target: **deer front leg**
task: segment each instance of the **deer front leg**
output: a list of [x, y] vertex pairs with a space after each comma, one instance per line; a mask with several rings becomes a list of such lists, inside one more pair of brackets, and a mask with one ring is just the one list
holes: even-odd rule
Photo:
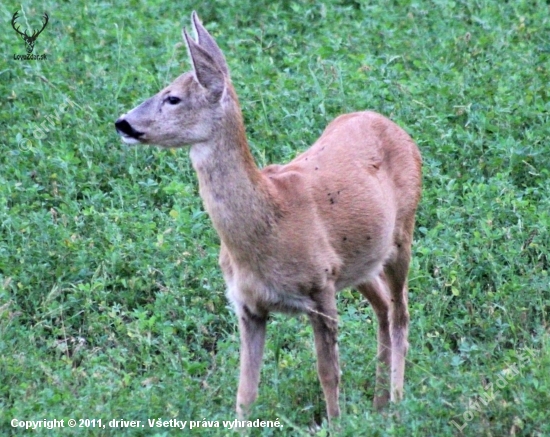
[[308, 315], [313, 328], [317, 359], [318, 374], [323, 390], [326, 402], [327, 414], [329, 419], [336, 418], [340, 415], [339, 402], [338, 404], [340, 373], [337, 338], [337, 313], [334, 293], [333, 291], [319, 297], [321, 301], [317, 301], [315, 307], [309, 310]]
[[246, 305], [237, 306], [237, 312], [239, 319], [239, 326], [241, 343], [240, 348], [240, 371], [236, 410], [239, 420], [244, 420], [248, 413], [251, 405], [257, 397], [261, 366], [265, 339], [267, 314], [258, 315], [253, 313]]

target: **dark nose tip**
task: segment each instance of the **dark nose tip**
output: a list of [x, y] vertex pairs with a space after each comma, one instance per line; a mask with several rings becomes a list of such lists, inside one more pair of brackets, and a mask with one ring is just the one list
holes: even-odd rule
[[137, 139], [138, 139], [145, 134], [144, 133], [139, 131], [138, 131], [132, 127], [130, 123], [129, 123], [122, 117], [115, 122], [115, 127], [118, 133], [124, 135]]
[[115, 123], [115, 127], [118, 133], [122, 133], [129, 136], [134, 136], [133, 134], [134, 130], [131, 126], [125, 119], [121, 118], [119, 118]]

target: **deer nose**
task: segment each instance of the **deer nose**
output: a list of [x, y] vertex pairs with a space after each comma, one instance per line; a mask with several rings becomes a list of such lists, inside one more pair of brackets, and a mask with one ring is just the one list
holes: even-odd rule
[[136, 130], [122, 117], [115, 121], [115, 127], [119, 135], [123, 135], [131, 137], [137, 139], [142, 136], [143, 136], [143, 133]]

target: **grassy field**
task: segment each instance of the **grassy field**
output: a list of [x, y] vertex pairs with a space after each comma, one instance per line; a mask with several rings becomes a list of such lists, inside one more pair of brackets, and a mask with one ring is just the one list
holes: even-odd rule
[[[550, 13], [547, 1], [447, 0], [220, 1], [38, 2], [8, 0], [1, 5], [0, 76], [0, 435], [228, 435], [221, 422], [233, 420], [239, 349], [236, 319], [228, 305], [217, 260], [219, 241], [202, 207], [187, 150], [170, 151], [122, 146], [114, 131], [113, 120], [190, 68], [180, 32], [195, 8], [226, 54], [243, 109], [251, 147], [259, 165], [289, 160], [312, 143], [331, 119], [344, 112], [372, 109], [390, 117], [407, 130], [418, 143], [424, 158], [424, 193], [418, 214], [410, 278], [411, 346], [407, 360], [405, 401], [381, 414], [372, 412], [377, 324], [367, 302], [350, 289], [339, 294], [343, 416], [335, 436], [550, 436], [550, 232], [550, 73]], [[316, 375], [312, 333], [305, 317], [275, 316], [270, 320], [259, 398], [251, 419], [279, 420], [283, 428], [254, 428], [249, 435], [328, 436], [323, 397]], [[19, 10], [21, 29], [39, 27], [44, 10], [51, 21], [36, 42], [34, 54], [47, 54], [47, 61], [15, 60], [13, 54], [25, 54], [25, 45], [9, 24], [15, 10]], [[12, 427], [12, 419], [37, 421], [77, 419], [77, 428], [26, 430]], [[219, 421], [220, 427], [177, 430], [168, 426], [149, 428], [148, 420]], [[144, 428], [78, 427], [80, 419], [140, 420]]]

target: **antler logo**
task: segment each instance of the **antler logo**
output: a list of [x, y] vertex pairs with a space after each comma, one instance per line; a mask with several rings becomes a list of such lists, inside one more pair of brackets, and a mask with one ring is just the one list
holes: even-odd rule
[[32, 35], [28, 35], [26, 29], [24, 33], [20, 31], [16, 25], [16, 21], [18, 17], [18, 10], [14, 14], [11, 22], [14, 29], [23, 39], [25, 41], [27, 54], [31, 54], [33, 51], [35, 42], [37, 38], [40, 34], [45, 28], [48, 23], [49, 18], [46, 12], [43, 17], [44, 17], [45, 21], [42, 27], [39, 31], [33, 31]]

